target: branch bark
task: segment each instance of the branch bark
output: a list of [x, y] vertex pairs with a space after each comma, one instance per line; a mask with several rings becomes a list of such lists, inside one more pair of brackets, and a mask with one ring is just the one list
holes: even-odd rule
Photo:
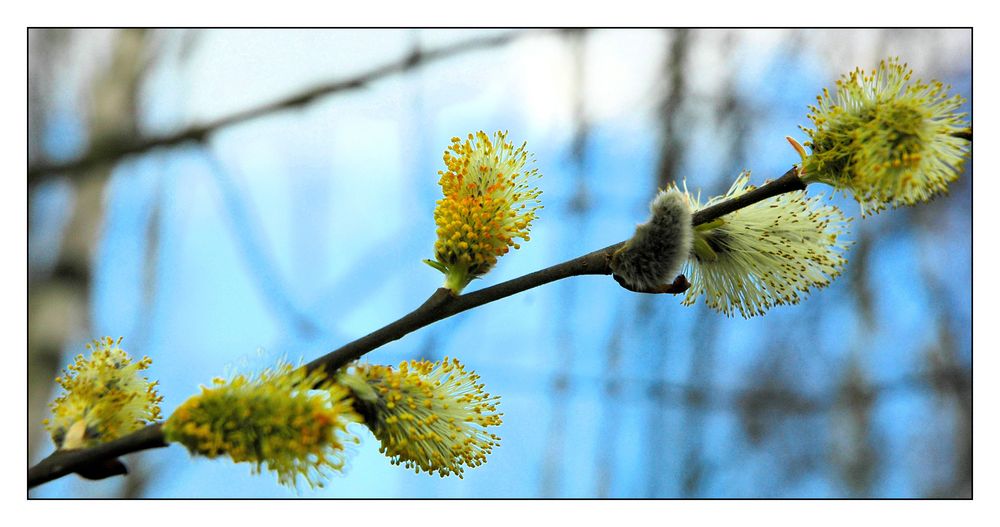
[[[487, 288], [456, 296], [449, 289], [439, 288], [418, 308], [392, 323], [310, 362], [305, 366], [310, 369], [323, 369], [330, 374], [369, 352], [425, 326], [459, 313], [554, 281], [575, 276], [611, 274], [610, 258], [625, 242], [623, 241], [581, 256]], [[159, 422], [122, 438], [90, 448], [70, 451], [58, 451], [28, 470], [28, 484], [30, 488], [75, 472], [80, 472], [128, 453], [167, 446]], [[797, 169], [793, 167], [781, 177], [742, 195], [695, 212], [692, 217], [693, 225], [703, 224], [729, 213], [783, 193], [803, 190], [807, 187], [797, 175]]]

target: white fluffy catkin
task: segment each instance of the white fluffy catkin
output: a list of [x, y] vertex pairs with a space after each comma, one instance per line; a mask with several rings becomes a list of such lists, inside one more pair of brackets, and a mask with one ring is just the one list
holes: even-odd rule
[[632, 238], [626, 242], [624, 247], [613, 255], [610, 265], [613, 273], [633, 287], [639, 289], [650, 289], [670, 283], [680, 271], [691, 250], [693, 237], [692, 214], [686, 195], [674, 189], [659, 192], [650, 205], [651, 217], [646, 223], [638, 225]]

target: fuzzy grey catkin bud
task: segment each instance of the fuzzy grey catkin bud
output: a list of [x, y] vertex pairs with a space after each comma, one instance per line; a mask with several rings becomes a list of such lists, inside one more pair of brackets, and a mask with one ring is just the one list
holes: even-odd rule
[[651, 217], [646, 223], [638, 225], [632, 238], [626, 242], [623, 248], [613, 255], [610, 265], [615, 275], [632, 287], [639, 289], [651, 289], [670, 283], [677, 275], [691, 250], [693, 237], [692, 214], [687, 198], [682, 192], [673, 189], [659, 192], [650, 205]]

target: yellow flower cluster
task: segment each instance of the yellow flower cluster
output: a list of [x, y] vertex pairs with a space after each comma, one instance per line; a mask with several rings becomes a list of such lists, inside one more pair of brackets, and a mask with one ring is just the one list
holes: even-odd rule
[[[692, 254], [683, 268], [692, 285], [682, 303], [692, 305], [702, 293], [709, 306], [729, 316], [738, 311], [746, 318], [763, 313], [773, 305], [796, 304], [801, 300], [800, 293], [828, 285], [841, 271], [846, 262], [841, 253], [847, 248], [842, 238], [849, 220], [834, 206], [820, 204], [821, 197], [807, 198], [803, 190], [780, 195], [735, 211], [706, 224], [695, 226]], [[744, 171], [733, 184], [725, 196], [715, 197], [702, 206], [698, 197], [687, 194], [693, 209], [700, 209], [743, 194], [754, 189], [749, 183], [750, 171]]]
[[455, 473], [461, 478], [465, 467], [476, 467], [486, 462], [486, 457], [501, 439], [486, 429], [501, 425], [501, 414], [496, 412], [499, 398], [483, 391], [484, 386], [478, 383], [479, 375], [465, 369], [458, 360], [445, 358], [442, 362], [418, 361], [402, 362], [397, 370], [387, 366], [358, 364], [339, 376], [338, 382], [351, 389], [357, 399], [356, 406], [364, 417], [366, 423], [381, 443], [381, 450], [396, 464], [401, 464], [418, 472], [438, 473], [442, 477]]
[[91, 352], [89, 359], [80, 354], [56, 381], [63, 389], [63, 393], [51, 403], [53, 417], [42, 422], [59, 449], [72, 449], [89, 447], [115, 439], [134, 431], [159, 418], [161, 397], [156, 390], [157, 381], [152, 382], [138, 373], [149, 368], [151, 361], [147, 356], [135, 363], [120, 347], [122, 339], [114, 340], [108, 336], [87, 345]]
[[825, 89], [808, 116], [816, 129], [803, 129], [811, 139], [806, 144], [813, 152], [804, 161], [802, 180], [822, 182], [851, 193], [861, 206], [863, 213], [880, 211], [887, 206], [911, 205], [947, 191], [947, 185], [958, 178], [967, 153], [969, 142], [955, 135], [968, 129], [967, 114], [957, 113], [964, 100], [958, 95], [948, 96], [948, 88], [937, 81], [928, 83], [918, 80], [911, 83], [912, 70], [895, 59], [882, 62], [876, 70], [868, 74], [859, 68], [836, 82], [834, 95]]
[[276, 368], [266, 370], [252, 379], [240, 374], [228, 381], [215, 378], [212, 387], [202, 387], [202, 393], [186, 400], [170, 417], [163, 428], [167, 440], [185, 445], [191, 453], [212, 458], [227, 454], [234, 462], [248, 462], [253, 464], [252, 472], [259, 473], [263, 465], [277, 474], [280, 483], [296, 487], [300, 476], [312, 487], [323, 486], [323, 480], [330, 470], [341, 470], [345, 463], [344, 449], [347, 442], [358, 442], [347, 431], [347, 423], [360, 421], [346, 388], [330, 384], [322, 371], [306, 372], [305, 368], [283, 363]]
[[465, 141], [455, 137], [443, 156], [447, 170], [438, 172], [444, 197], [438, 201], [434, 213], [438, 238], [435, 244], [435, 260], [424, 261], [445, 274], [445, 286], [457, 294], [474, 279], [483, 275], [495, 265], [498, 258], [519, 245], [514, 239], [529, 240], [529, 227], [540, 207], [538, 199], [541, 192], [531, 184], [539, 176], [536, 169], [524, 170], [529, 158], [524, 144], [516, 148], [508, 142], [506, 132], [496, 132], [492, 139], [480, 130], [474, 135], [470, 133]]

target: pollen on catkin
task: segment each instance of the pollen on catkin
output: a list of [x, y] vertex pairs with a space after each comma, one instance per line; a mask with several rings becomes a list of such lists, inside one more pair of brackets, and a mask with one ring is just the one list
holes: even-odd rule
[[[692, 285], [682, 303], [690, 306], [703, 294], [708, 306], [731, 317], [737, 311], [746, 318], [762, 314], [772, 306], [799, 303], [802, 293], [828, 285], [842, 270], [847, 261], [842, 255], [848, 244], [842, 239], [849, 219], [835, 206], [822, 204], [820, 196], [808, 198], [803, 190], [776, 196], [735, 211], [710, 222], [695, 227], [691, 254], [683, 269]], [[713, 198], [702, 207], [698, 198], [684, 191], [695, 210], [744, 194], [756, 188], [749, 184], [750, 171], [743, 171], [725, 195]]]
[[859, 68], [837, 81], [834, 94], [825, 88], [814, 106], [809, 106], [813, 129], [802, 128], [811, 139], [805, 144], [813, 151], [804, 161], [801, 176], [805, 182], [823, 182], [852, 195], [860, 205], [863, 214], [876, 213], [888, 206], [912, 205], [946, 192], [948, 184], [958, 178], [968, 153], [969, 142], [954, 135], [968, 129], [967, 114], [957, 112], [965, 100], [960, 96], [947, 94], [950, 88], [937, 81], [926, 83], [920, 80], [911, 82], [912, 69], [895, 58], [883, 62], [869, 74]]
[[677, 189], [667, 189], [659, 192], [650, 205], [651, 218], [646, 222], [637, 226], [634, 234], [612, 258], [610, 264], [612, 272], [633, 287], [643, 289], [650, 289], [668, 283], [676, 277], [691, 250], [692, 238], [691, 212], [687, 197]]
[[168, 419], [163, 428], [166, 440], [183, 444], [191, 454], [214, 458], [226, 455], [235, 462], [249, 462], [255, 475], [265, 467], [276, 474], [280, 484], [296, 487], [301, 477], [310, 487], [321, 487], [330, 472], [343, 470], [346, 460], [345, 445], [357, 443], [357, 438], [347, 431], [348, 423], [360, 421], [360, 416], [355, 412], [348, 389], [331, 383], [322, 371], [307, 372], [305, 368], [282, 362], [275, 369], [267, 369], [253, 377], [238, 374], [229, 380], [214, 379], [211, 387], [202, 387], [201, 393], [186, 400]]
[[435, 259], [424, 261], [445, 274], [445, 286], [457, 294], [474, 279], [480, 277], [493, 268], [499, 257], [520, 246], [516, 239], [528, 241], [530, 226], [540, 206], [538, 198], [541, 193], [532, 182], [539, 177], [537, 169], [525, 169], [530, 160], [525, 144], [515, 148], [507, 139], [507, 132], [496, 132], [492, 138], [480, 131], [463, 141], [455, 136], [443, 157], [447, 169], [440, 172], [440, 185], [445, 196], [437, 202], [434, 214], [438, 237], [434, 247]]
[[51, 403], [52, 417], [42, 421], [59, 450], [89, 447], [115, 439], [137, 430], [159, 418], [161, 397], [156, 390], [157, 382], [141, 376], [140, 372], [147, 369], [152, 361], [146, 356], [135, 363], [120, 347], [123, 338], [103, 337], [86, 346], [91, 352], [88, 358], [79, 354], [56, 381], [64, 391]]
[[484, 385], [477, 383], [479, 377], [475, 372], [467, 370], [458, 360], [446, 358], [440, 362], [420, 361], [402, 362], [396, 370], [390, 366], [356, 364], [340, 375], [337, 382], [350, 388], [356, 398], [356, 405], [367, 425], [381, 444], [380, 451], [390, 458], [391, 462], [419, 472], [437, 473], [442, 477], [455, 474], [461, 478], [465, 469], [481, 465], [501, 439], [488, 428], [500, 426], [502, 414], [497, 412], [499, 398], [484, 391]]

